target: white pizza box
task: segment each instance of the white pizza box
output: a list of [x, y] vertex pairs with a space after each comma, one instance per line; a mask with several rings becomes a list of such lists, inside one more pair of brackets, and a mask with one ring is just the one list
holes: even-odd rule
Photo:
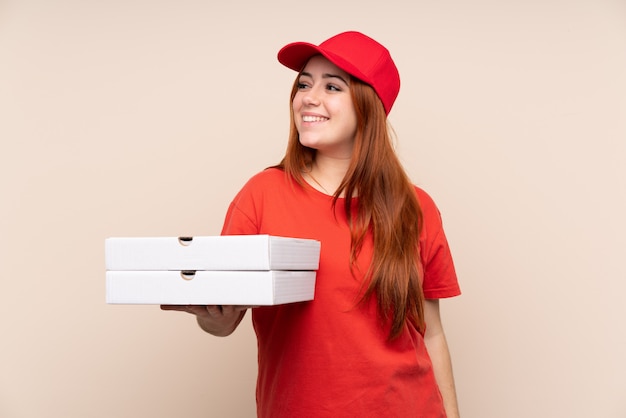
[[316, 271], [282, 271], [270, 270], [263, 271], [106, 271], [106, 302], [110, 304], [139, 304], [184, 305], [190, 304], [207, 305], [273, 305], [313, 300], [316, 276]]
[[105, 239], [105, 255], [106, 269], [119, 271], [144, 270], [317, 270], [319, 266], [320, 242], [312, 239], [292, 238], [267, 235], [232, 235], [228, 236], [166, 237], [114, 237]]

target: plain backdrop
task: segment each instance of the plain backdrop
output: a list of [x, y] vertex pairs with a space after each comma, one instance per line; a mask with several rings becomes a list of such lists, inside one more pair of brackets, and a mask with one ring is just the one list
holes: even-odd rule
[[111, 0], [0, 0], [0, 416], [4, 418], [251, 417], [255, 414], [256, 343], [248, 318], [230, 338], [218, 338], [202, 333], [188, 314], [161, 311], [155, 306], [112, 306], [104, 300], [104, 238], [111, 236], [218, 235], [228, 202], [251, 175], [279, 161], [284, 152], [288, 128], [289, 90], [295, 74], [276, 62], [277, 49], [291, 41], [319, 42], [343, 30], [360, 30], [389, 47], [402, 76], [402, 89], [390, 117], [402, 161], [414, 182], [428, 191], [440, 206], [464, 295], [441, 303], [452, 354], [460, 406], [464, 418], [593, 417], [626, 418], [626, 302], [626, 2], [615, 0], [340, 1], [292, 2], [287, 1]]

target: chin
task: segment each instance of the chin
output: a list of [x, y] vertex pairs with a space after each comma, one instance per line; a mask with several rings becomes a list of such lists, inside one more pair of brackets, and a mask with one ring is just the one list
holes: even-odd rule
[[322, 144], [318, 141], [307, 139], [300, 138], [299, 141], [301, 145], [309, 148], [318, 149]]

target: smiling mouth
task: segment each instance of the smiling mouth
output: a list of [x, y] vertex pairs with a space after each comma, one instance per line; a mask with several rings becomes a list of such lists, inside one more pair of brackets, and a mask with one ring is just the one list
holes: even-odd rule
[[327, 120], [330, 118], [318, 116], [303, 116], [302, 119], [305, 122], [322, 122]]

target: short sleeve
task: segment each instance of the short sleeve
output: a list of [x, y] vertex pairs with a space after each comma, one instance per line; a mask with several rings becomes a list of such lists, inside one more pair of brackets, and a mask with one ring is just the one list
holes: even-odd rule
[[443, 224], [440, 212], [433, 200], [427, 193], [420, 188], [416, 188], [418, 197], [423, 214], [423, 226], [420, 238], [420, 254], [423, 267], [423, 291], [426, 299], [433, 299], [446, 298], [460, 295], [461, 292], [450, 248], [443, 228]]

